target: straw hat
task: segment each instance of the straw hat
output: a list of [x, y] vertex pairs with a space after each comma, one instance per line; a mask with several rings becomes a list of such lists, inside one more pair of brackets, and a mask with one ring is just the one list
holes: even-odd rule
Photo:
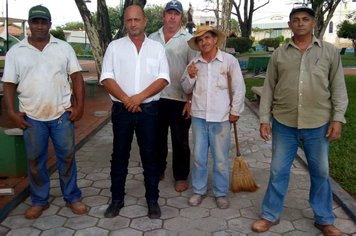
[[189, 40], [188, 39], [188, 44], [191, 49], [198, 51], [200, 51], [200, 49], [196, 41], [198, 37], [200, 37], [206, 33], [209, 32], [213, 32], [218, 37], [217, 46], [218, 48], [225, 40], [225, 34], [222, 32], [210, 26], [204, 25], [200, 26], [198, 26], [197, 30], [193, 33], [193, 37]]

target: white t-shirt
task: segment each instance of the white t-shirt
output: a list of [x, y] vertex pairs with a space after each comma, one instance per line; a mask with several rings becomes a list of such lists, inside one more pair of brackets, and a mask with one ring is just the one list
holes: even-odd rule
[[41, 121], [47, 121], [56, 119], [64, 113], [66, 108], [71, 107], [71, 88], [68, 79], [68, 75], [82, 70], [73, 49], [69, 44], [61, 40], [57, 39], [51, 35], [50, 40], [46, 47], [41, 51], [29, 44], [27, 38], [12, 47], [6, 55], [5, 66], [2, 81], [11, 83], [18, 84], [17, 90], [19, 101], [19, 110], [26, 113], [30, 118]]
[[[133, 42], [127, 36], [113, 41], [109, 44], [104, 57], [102, 71], [100, 81], [101, 82], [106, 79], [114, 79], [120, 87], [128, 96], [132, 96], [141, 92], [158, 79], [165, 79], [170, 84], [169, 69], [164, 47], [159, 43], [146, 37], [142, 45], [139, 54]], [[160, 93], [146, 99], [143, 103], [147, 103], [153, 101], [157, 101], [160, 97]], [[110, 94], [111, 99], [114, 101], [119, 101], [119, 100]]]

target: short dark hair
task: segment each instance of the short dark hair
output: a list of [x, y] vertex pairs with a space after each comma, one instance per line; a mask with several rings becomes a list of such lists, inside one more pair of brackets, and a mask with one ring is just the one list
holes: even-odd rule
[[315, 16], [315, 11], [313, 9], [306, 6], [300, 6], [302, 7], [297, 7], [293, 8], [291, 12], [290, 13], [289, 18], [291, 21], [292, 15], [294, 15], [296, 13], [301, 12], [305, 12], [309, 14], [310, 16], [314, 18]]

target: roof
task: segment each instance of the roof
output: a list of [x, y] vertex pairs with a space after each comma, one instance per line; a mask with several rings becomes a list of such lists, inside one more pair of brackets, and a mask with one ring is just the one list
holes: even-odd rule
[[[27, 19], [23, 19], [15, 18], [8, 17], [8, 23], [9, 25], [15, 23], [22, 23], [27, 21]], [[6, 21], [6, 17], [0, 17], [0, 22], [1, 22], [5, 23]]]
[[253, 24], [252, 26], [253, 28], [266, 29], [284, 29], [289, 28], [288, 23], [286, 22], [272, 22], [268, 23], [261, 23]]

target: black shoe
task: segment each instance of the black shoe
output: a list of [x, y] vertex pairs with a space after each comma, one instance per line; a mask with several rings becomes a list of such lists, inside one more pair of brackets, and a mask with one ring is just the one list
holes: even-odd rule
[[113, 201], [112, 201], [106, 210], [104, 214], [104, 217], [107, 218], [111, 218], [115, 217], [119, 214], [120, 210], [124, 205], [124, 201], [122, 200], [115, 200]]
[[159, 206], [157, 202], [153, 202], [155, 203], [150, 203], [146, 204], [148, 205], [148, 217], [151, 219], [159, 219], [161, 216], [161, 211]]

